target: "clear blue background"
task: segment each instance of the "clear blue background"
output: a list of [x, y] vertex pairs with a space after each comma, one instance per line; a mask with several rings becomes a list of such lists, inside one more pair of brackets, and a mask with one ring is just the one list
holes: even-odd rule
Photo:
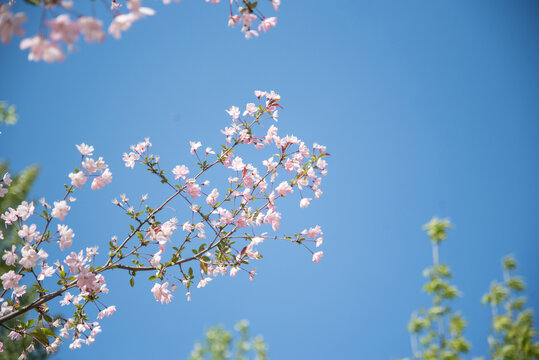
[[67, 219], [76, 232], [74, 250], [97, 244], [104, 250], [112, 234], [120, 237], [128, 231], [125, 220], [109, 202], [124, 191], [133, 199], [149, 191], [156, 202], [163, 193], [153, 178], [141, 171], [125, 169], [120, 156], [129, 146], [148, 135], [167, 166], [186, 162], [189, 139], [216, 146], [222, 138], [218, 132], [229, 120], [223, 109], [249, 102], [255, 89], [274, 89], [282, 95], [280, 130], [327, 145], [332, 156], [322, 198], [305, 211], [294, 210], [283, 222], [282, 229], [288, 233], [320, 222], [325, 232], [324, 260], [313, 265], [307, 252], [290, 244], [265, 242], [262, 248], [265, 258], [257, 264], [258, 276], [252, 283], [245, 277], [215, 280], [205, 289], [193, 291], [193, 302], [187, 303], [180, 292], [169, 306], [156, 303], [149, 291], [151, 284], [138, 278], [135, 289], [129, 288], [127, 274], [119, 272], [107, 275], [111, 293], [104, 301], [117, 306], [119, 312], [102, 322], [103, 330], [95, 344], [77, 351], [61, 350], [60, 359], [164, 358], [184, 359], [208, 326], [221, 322], [230, 328], [238, 319], [249, 318], [254, 333], [262, 333], [270, 346], [272, 359], [392, 359], [410, 354], [406, 325], [412, 310], [428, 304], [428, 297], [421, 293], [421, 272], [430, 262], [430, 245], [420, 227], [434, 215], [451, 218], [455, 226], [441, 249], [441, 259], [452, 266], [455, 281], [464, 296], [454, 303], [470, 322], [466, 333], [473, 343], [472, 355], [486, 355], [490, 310], [479, 304], [492, 279], [500, 279], [500, 258], [509, 253], [515, 254], [529, 286], [529, 305], [539, 308], [538, 222], [539, 132], [539, 4], [535, 1], [351, 1], [283, 1], [277, 28], [255, 40], [244, 40], [238, 29], [226, 28], [227, 4], [212, 6], [200, 0], [192, 0], [164, 7], [152, 1], [158, 15], [135, 24], [119, 41], [109, 38], [101, 45], [84, 45], [61, 64], [30, 63], [15, 41], [0, 50], [0, 98], [17, 105], [21, 120], [15, 127], [4, 127], [0, 140], [1, 157], [9, 159], [15, 171], [35, 162], [43, 167], [33, 195], [53, 200], [61, 196], [63, 182], [79, 158], [73, 145], [84, 141], [93, 145], [112, 167], [114, 183], [98, 193], [84, 188]]

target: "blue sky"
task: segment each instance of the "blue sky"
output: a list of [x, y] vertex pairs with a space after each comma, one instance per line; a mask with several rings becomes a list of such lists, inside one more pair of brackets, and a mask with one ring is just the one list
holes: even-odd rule
[[279, 130], [327, 145], [331, 156], [322, 199], [303, 212], [298, 209], [282, 223], [282, 230], [289, 233], [319, 223], [325, 232], [324, 260], [314, 265], [306, 252], [291, 244], [264, 242], [257, 278], [221, 279], [194, 293], [192, 303], [185, 302], [180, 293], [170, 305], [156, 304], [150, 292], [151, 284], [140, 279], [132, 290], [124, 273], [108, 274], [110, 295], [103, 300], [118, 307], [116, 315], [103, 321], [103, 331], [94, 345], [75, 352], [63, 349], [57, 357], [67, 359], [123, 358], [187, 358], [194, 341], [202, 338], [205, 328], [218, 322], [230, 327], [239, 319], [250, 319], [253, 332], [265, 335], [272, 359], [391, 359], [411, 355], [406, 327], [411, 311], [428, 304], [429, 298], [421, 292], [421, 271], [430, 264], [430, 245], [420, 226], [434, 216], [449, 217], [455, 225], [441, 249], [441, 260], [450, 264], [463, 297], [454, 302], [470, 323], [466, 334], [473, 344], [472, 355], [486, 355], [490, 310], [481, 306], [480, 299], [492, 280], [501, 278], [500, 259], [509, 252], [515, 255], [528, 285], [529, 305], [539, 306], [538, 220], [539, 120], [539, 5], [534, 1], [307, 1], [283, 1], [277, 27], [257, 39], [246, 41], [237, 29], [226, 28], [227, 4], [212, 6], [200, 0], [188, 0], [165, 7], [154, 2], [158, 15], [135, 24], [120, 41], [109, 38], [101, 45], [84, 45], [60, 64], [29, 63], [16, 42], [0, 48], [0, 98], [17, 105], [21, 121], [16, 126], [2, 129], [0, 153], [17, 171], [36, 162], [42, 169], [33, 196], [56, 199], [78, 158], [74, 145], [83, 141], [95, 145], [96, 153], [108, 160], [115, 181], [97, 194], [87, 189], [80, 192], [68, 219], [76, 234], [74, 250], [98, 243], [104, 249], [111, 236], [127, 233], [126, 221], [109, 202], [123, 192], [134, 198], [148, 192], [157, 199], [164, 190], [153, 191], [157, 183], [143, 171], [125, 169], [120, 155], [143, 137], [150, 136], [155, 150], [170, 167], [187, 159], [189, 139], [216, 147], [222, 139], [218, 132], [229, 121], [224, 109], [252, 101], [253, 89], [276, 90], [283, 98]]

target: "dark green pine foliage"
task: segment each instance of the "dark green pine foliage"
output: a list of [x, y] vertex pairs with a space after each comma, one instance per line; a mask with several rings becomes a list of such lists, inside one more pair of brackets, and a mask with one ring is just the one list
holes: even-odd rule
[[496, 282], [492, 283], [489, 292], [483, 296], [482, 300], [483, 304], [490, 304], [492, 311], [492, 323], [491, 336], [489, 336], [490, 353], [492, 360], [526, 360], [539, 359], [539, 342], [534, 342], [537, 333], [533, 326], [533, 314], [531, 309], [524, 309], [525, 301], [525, 297], [521, 295], [525, 289], [525, 284], [522, 278], [511, 275], [517, 267], [515, 259], [511, 256], [507, 256], [502, 262], [504, 281], [500, 283]]

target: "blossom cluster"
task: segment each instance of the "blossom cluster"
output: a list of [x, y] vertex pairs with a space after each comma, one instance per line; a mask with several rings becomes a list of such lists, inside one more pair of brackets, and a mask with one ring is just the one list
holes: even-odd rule
[[[73, 318], [52, 318], [47, 304], [46, 286], [61, 285], [60, 289], [54, 293], [59, 295], [71, 288], [78, 288], [79, 294], [69, 299], [70, 292], [66, 292], [62, 305], [73, 304], [78, 309], [83, 309], [88, 300], [102, 293], [108, 293], [104, 276], [93, 271], [91, 264], [97, 254], [98, 247], [87, 248], [85, 255], [82, 251], [69, 253], [63, 261], [51, 261], [45, 247], [56, 242], [61, 252], [72, 246], [75, 234], [68, 225], [62, 224], [76, 199], [71, 195], [75, 188], [81, 188], [89, 178], [93, 178], [91, 186], [92, 190], [99, 189], [112, 181], [111, 172], [101, 156], [96, 160], [92, 158], [94, 148], [83, 143], [76, 147], [81, 155], [81, 170], [76, 169], [68, 175], [72, 185], [66, 185], [66, 193], [64, 197], [50, 205], [42, 198], [37, 205], [32, 202], [24, 201], [15, 208], [8, 208], [0, 217], [6, 228], [11, 227], [18, 237], [18, 242], [3, 252], [2, 259], [9, 270], [0, 275], [3, 290], [0, 296], [0, 323], [28, 307], [22, 300], [24, 295], [33, 296], [36, 290], [38, 295], [34, 303], [39, 316], [30, 323], [19, 322], [16, 327], [11, 328], [8, 336], [13, 342], [25, 338], [30, 338], [30, 343], [21, 356], [33, 351], [38, 344], [44, 347], [50, 353], [57, 350], [62, 340], [71, 334], [73, 342], [70, 347], [79, 347], [83, 341], [89, 344], [93, 342], [100, 329], [98, 322], [88, 323], [80, 311], [76, 310]], [[9, 190], [12, 180], [8, 172], [1, 179], [0, 197], [4, 197]], [[41, 217], [44, 222], [42, 232], [38, 231], [38, 226], [34, 221], [34, 217]], [[60, 336], [55, 338], [55, 328], [59, 328]], [[36, 206], [42, 208], [41, 216]], [[0, 239], [5, 237], [0, 229]], [[49, 341], [49, 336], [54, 337], [54, 341]]]
[[[128, 271], [131, 287], [139, 273], [150, 272], [151, 292], [156, 301], [167, 304], [174, 300], [173, 293], [182, 287], [189, 302], [193, 288], [204, 288], [219, 276], [235, 277], [242, 271], [251, 281], [256, 275], [255, 262], [262, 258], [261, 249], [265, 241], [282, 240], [298, 244], [312, 255], [312, 262], [319, 263], [324, 253], [313, 249], [323, 245], [323, 232], [319, 224], [290, 235], [275, 234], [288, 217], [280, 211], [279, 204], [297, 195], [296, 205], [301, 209], [309, 207], [312, 200], [320, 198], [322, 178], [327, 174], [326, 147], [315, 143], [311, 147], [294, 135], [280, 135], [276, 123], [279, 117], [280, 96], [274, 92], [255, 91], [256, 102], [246, 104], [244, 112], [234, 105], [226, 111], [231, 118], [230, 124], [221, 130], [224, 140], [218, 151], [202, 145], [201, 141], [190, 141], [188, 155], [170, 169], [162, 169], [160, 157], [149, 152], [153, 146], [148, 138], [132, 147], [122, 155], [126, 168], [144, 167], [169, 189], [169, 196], [152, 207], [147, 193], [134, 203], [124, 194], [111, 202], [132, 221], [128, 235], [121, 242], [114, 236], [108, 244], [109, 251], [102, 266], [95, 265], [103, 242], [91, 247], [83, 247], [75, 241], [73, 229], [63, 223], [76, 199], [71, 194], [92, 179], [91, 190], [99, 190], [113, 179], [103, 158], [93, 158], [94, 147], [82, 143], [76, 146], [81, 155], [80, 168], [69, 174], [70, 185], [66, 185], [66, 195], [51, 207], [43, 198], [37, 206], [43, 209], [41, 232], [31, 219], [39, 213], [34, 203], [23, 202], [16, 209], [10, 208], [1, 217], [6, 227], [16, 229], [20, 243], [5, 251], [2, 258], [10, 270], [0, 276], [3, 289], [0, 302], [0, 324], [36, 309], [38, 316], [30, 322], [18, 322], [11, 330], [10, 339], [17, 341], [23, 338], [30, 339], [29, 352], [40, 344], [49, 352], [55, 351], [63, 341], [70, 339], [69, 348], [74, 349], [93, 343], [101, 328], [99, 320], [114, 314], [117, 306], [104, 304], [99, 298], [109, 292], [103, 275], [106, 271], [117, 269]], [[63, 257], [52, 262], [44, 247], [56, 243]], [[51, 316], [49, 305], [73, 310], [73, 316]], [[30, 286], [38, 291], [30, 305], [25, 305], [20, 299]], [[6, 173], [0, 183], [1, 194], [5, 195], [4, 185], [9, 188], [11, 177]], [[167, 209], [183, 204], [184, 212], [175, 210], [173, 218], [167, 215]]]
[[[275, 232], [279, 229], [283, 216], [278, 210], [277, 202], [293, 193], [295, 187], [300, 194], [299, 207], [306, 208], [314, 198], [318, 199], [322, 195], [321, 184], [323, 175], [327, 174], [326, 148], [316, 143], [310, 148], [296, 136], [288, 135], [280, 138], [276, 124], [266, 125], [262, 121], [277, 122], [280, 96], [274, 92], [255, 91], [258, 104], [248, 102], [243, 113], [236, 105], [227, 110], [232, 120], [231, 124], [222, 130], [226, 145], [217, 153], [210, 147], [203, 149], [200, 141], [190, 141], [190, 154], [196, 156], [198, 162], [196, 172], [184, 164], [178, 164], [170, 172], [174, 179], [168, 177], [168, 172], [160, 168], [159, 157], [149, 154], [152, 145], [148, 138], [132, 147], [129, 153], [124, 153], [123, 158], [126, 167], [133, 168], [137, 162], [147, 167], [175, 192], [172, 197], [182, 197], [190, 209], [189, 221], [181, 221], [174, 217], [161, 224], [154, 217], [147, 228], [138, 232], [139, 241], [130, 254], [138, 254], [141, 247], [155, 246], [154, 252], [131, 261], [135, 266], [118, 263], [118, 267], [132, 271], [157, 271], [152, 279], [161, 281], [151, 289], [157, 301], [168, 303], [172, 298], [169, 284], [173, 291], [183, 284], [187, 289], [187, 298], [191, 297], [190, 289], [196, 280], [197, 288], [204, 287], [219, 275], [235, 276], [242, 269], [253, 279], [256, 270], [247, 268], [248, 262], [262, 258], [257, 247], [266, 239], [282, 239], [304, 245], [312, 252], [314, 262], [319, 262], [323, 255], [323, 251], [313, 252], [305, 244], [312, 243], [317, 247], [323, 244], [323, 233], [319, 225], [302, 231], [292, 236], [270, 236], [266, 231], [256, 235], [257, 229], [265, 227]], [[241, 145], [251, 145], [258, 154], [264, 148], [278, 152], [260, 162], [259, 166], [245, 161], [238, 153]], [[224, 190], [211, 186], [206, 173], [213, 167], [223, 167], [225, 171], [231, 172]], [[138, 222], [142, 222], [140, 208], [134, 209], [125, 196], [120, 201], [114, 200], [115, 204]], [[174, 246], [169, 250], [172, 234], [180, 228], [183, 232], [181, 246]], [[182, 263], [194, 260], [199, 262], [200, 277], [196, 276], [192, 267], [184, 271]], [[167, 276], [168, 269], [179, 264], [179, 276]], [[189, 245], [195, 257], [186, 258], [182, 255]], [[277, 177], [282, 173], [290, 178], [277, 181]], [[168, 249], [170, 260], [163, 260]], [[145, 212], [153, 214], [154, 209], [147, 208]], [[259, 128], [263, 130], [262, 134], [254, 135]], [[238, 246], [240, 240], [246, 241], [245, 245]], [[110, 251], [117, 251], [118, 247], [112, 246]]]
[[[75, 48], [75, 44], [82, 36], [87, 43], [103, 41], [106, 35], [102, 20], [95, 16], [95, 2], [91, 2], [92, 10], [92, 15], [81, 14], [74, 7], [74, 1], [37, 1], [42, 8], [42, 14], [39, 34], [23, 39], [20, 44], [21, 50], [29, 49], [29, 60], [34, 61], [57, 62], [65, 60], [65, 45], [70, 52]], [[267, 31], [276, 25], [277, 17], [265, 17], [260, 10], [258, 2], [245, 0], [230, 0], [228, 25], [232, 27], [238, 25], [247, 38], [258, 36], [260, 31]], [[104, 11], [113, 17], [106, 31], [116, 39], [120, 39], [123, 32], [129, 30], [134, 23], [147, 16], [155, 15], [155, 10], [151, 8], [142, 6], [141, 0], [103, 0]], [[21, 25], [27, 21], [27, 15], [23, 12], [11, 13], [14, 1], [5, 4], [0, 4], [0, 41], [5, 44], [9, 43], [14, 35], [24, 36], [25, 32]], [[280, 0], [268, 0], [276, 12], [280, 5]], [[221, 0], [204, 0], [216, 5]], [[172, 0], [163, 0], [163, 4], [170, 4]]]

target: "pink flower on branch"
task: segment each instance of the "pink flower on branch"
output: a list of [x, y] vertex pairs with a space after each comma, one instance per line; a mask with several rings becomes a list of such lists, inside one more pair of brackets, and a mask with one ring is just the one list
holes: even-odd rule
[[21, 26], [25, 22], [28, 20], [25, 14], [21, 12], [13, 14], [9, 11], [9, 6], [5, 4], [0, 4], [0, 40], [3, 44], [7, 44], [10, 42], [13, 35], [14, 34], [18, 36], [23, 36], [25, 33]]
[[316, 263], [320, 262], [323, 256], [323, 251], [319, 251], [319, 252], [314, 253], [312, 259], [312, 261]]
[[[67, 45], [68, 50], [72, 50], [82, 34], [86, 43], [103, 41], [106, 35], [103, 29], [103, 21], [93, 14], [81, 13], [84, 9], [76, 9], [73, 3], [63, 1], [53, 2], [47, 2], [43, 26], [34, 25], [35, 32], [39, 29], [39, 35], [24, 39], [20, 46], [22, 50], [30, 49], [29, 60], [34, 61], [59, 62], [65, 59], [63, 45]], [[253, 5], [242, 1], [231, 0], [228, 5], [228, 26], [240, 25], [241, 30], [245, 38], [258, 37], [260, 31], [266, 32], [277, 25], [277, 18], [273, 16], [267, 17], [262, 13], [262, 4]], [[155, 15], [155, 9], [142, 6], [141, 0], [129, 0], [121, 1], [111, 0], [110, 7], [113, 18], [107, 29], [108, 34], [117, 39], [121, 38], [123, 32], [129, 30], [134, 23], [145, 17]], [[9, 43], [13, 35], [21, 36], [25, 34], [21, 24], [27, 21], [27, 16], [22, 12], [14, 14], [10, 12], [12, 1], [7, 4], [0, 4], [0, 40], [5, 44]], [[275, 12], [279, 9], [280, 0], [267, 0]], [[238, 109], [230, 112], [234, 119], [238, 118]], [[78, 14], [78, 19], [72, 19], [70, 14]], [[216, 5], [219, 0], [206, 0]], [[163, 0], [163, 4], [170, 4], [172, 0]]]
[[29, 61], [40, 61], [42, 60], [48, 63], [55, 62], [60, 62], [65, 59], [65, 55], [61, 48], [58, 44], [52, 42], [38, 35], [33, 37], [22, 40], [20, 44], [20, 50], [30, 49], [30, 53], [28, 57]]
[[166, 282], [162, 284], [155, 283], [151, 291], [155, 297], [156, 301], [160, 301], [162, 303], [170, 303], [173, 297], [171, 293], [167, 288], [169, 284], [170, 283]]

